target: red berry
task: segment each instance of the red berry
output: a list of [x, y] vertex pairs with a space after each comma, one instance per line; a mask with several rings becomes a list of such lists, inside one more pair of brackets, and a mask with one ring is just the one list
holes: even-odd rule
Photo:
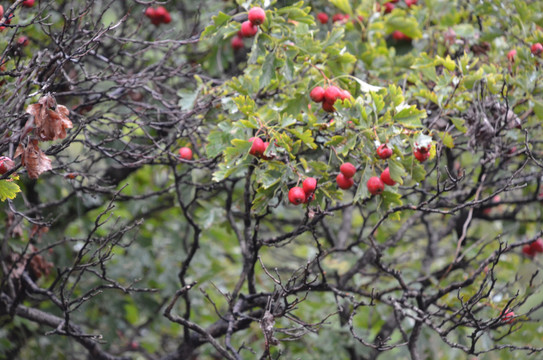
[[392, 33], [392, 37], [397, 41], [411, 41], [412, 39], [403, 33], [397, 30], [396, 30]]
[[522, 251], [526, 256], [531, 257], [535, 256], [535, 252], [530, 245], [525, 245], [524, 247], [523, 245]]
[[422, 162], [426, 161], [429, 157], [429, 152], [421, 152], [420, 149], [415, 149], [413, 154], [418, 161], [422, 163]]
[[231, 40], [231, 46], [234, 50], [238, 50], [243, 48], [244, 47], [244, 43], [242, 38], [240, 36], [236, 35]]
[[306, 197], [306, 195], [302, 188], [298, 187], [294, 187], [289, 190], [288, 196], [290, 203], [295, 204], [293, 205], [298, 205], [304, 202]]
[[393, 150], [386, 145], [388, 144], [382, 144], [377, 148], [376, 152], [379, 158], [384, 159], [386, 159], [392, 156], [393, 152]]
[[392, 11], [395, 7], [393, 3], [392, 2], [388, 2], [384, 4], [385, 12], [385, 13], [389, 13], [392, 12]]
[[531, 46], [531, 51], [533, 55], [540, 55], [543, 50], [543, 45], [540, 43], [536, 43]]
[[254, 37], [258, 31], [258, 27], [257, 26], [252, 24], [251, 22], [247, 20], [248, 21], [243, 22], [241, 26], [241, 33], [243, 37]]
[[394, 186], [396, 183], [395, 181], [391, 179], [389, 167], [388, 167], [381, 173], [380, 178], [385, 184], [390, 186]]
[[323, 24], [327, 24], [329, 20], [329, 16], [325, 13], [323, 12], [321, 12], [317, 14], [317, 18], [320, 23]]
[[411, 5], [416, 5], [418, 1], [419, 0], [405, 0], [406, 5], [409, 7], [413, 6]]
[[192, 160], [192, 151], [190, 148], [186, 147], [183, 147], [179, 149], [179, 154], [181, 159], [188, 160]]
[[340, 166], [340, 172], [347, 178], [351, 178], [355, 175], [356, 171], [356, 167], [352, 164], [350, 162], [346, 162]]
[[510, 62], [514, 62], [515, 57], [517, 53], [518, 52], [514, 49], [508, 52], [507, 57]]
[[369, 191], [372, 195], [377, 195], [381, 194], [384, 190], [384, 183], [379, 177], [375, 176], [369, 179], [367, 183], [367, 187]]
[[324, 99], [325, 90], [320, 86], [318, 86], [314, 88], [313, 89], [310, 93], [310, 97], [313, 101], [318, 103], [323, 101]]
[[306, 194], [305, 200], [304, 203], [308, 203], [314, 200], [315, 196], [315, 194], [313, 193], [309, 193], [311, 194]]
[[35, 0], [24, 0], [22, 3], [23, 6], [26, 7], [33, 7], [35, 3]]
[[341, 92], [341, 91], [338, 87], [334, 86], [329, 86], [325, 91], [324, 96], [324, 100], [329, 103], [334, 104], [336, 100], [340, 98]]
[[346, 15], [342, 14], [336, 14], [332, 16], [332, 20], [334, 23], [337, 22], [342, 21], [346, 19]]
[[168, 14], [168, 11], [162, 6], [160, 6], [155, 9], [155, 16], [160, 19], [161, 22], [165, 16]]
[[24, 47], [29, 45], [29, 41], [28, 37], [24, 36], [20, 36], [17, 41], [17, 44]]
[[340, 99], [343, 101], [347, 99], [350, 99], [352, 97], [349, 91], [347, 90], [341, 90], [340, 93]]
[[504, 323], [511, 324], [514, 322], [515, 313], [513, 311], [509, 310], [505, 310], [504, 313], [502, 320]]
[[310, 194], [314, 192], [316, 188], [317, 184], [317, 180], [316, 179], [312, 177], [308, 177], [303, 181], [302, 186], [305, 193], [306, 194]]
[[249, 10], [248, 17], [249, 21], [254, 25], [258, 25], [262, 24], [265, 20], [266, 17], [265, 12], [262, 8], [258, 7], [254, 7]]
[[251, 137], [248, 142], [252, 142], [252, 145], [249, 153], [254, 156], [258, 157], [262, 156], [266, 149], [266, 147], [263, 140], [257, 137]]
[[533, 253], [543, 253], [543, 239], [540, 238], [530, 244], [530, 247]]
[[168, 12], [162, 17], [162, 21], [165, 25], [166, 24], [170, 23], [172, 19], [171, 20], [171, 16], [169, 12]]
[[14, 163], [10, 158], [5, 156], [1, 156], [0, 159], [0, 175], [3, 175], [9, 171], [13, 168], [15, 164]]
[[151, 19], [155, 18], [155, 9], [151, 7], [148, 7], [145, 12], [144, 15], [147, 17]]
[[336, 178], [336, 182], [339, 188], [346, 190], [353, 186], [354, 184], [354, 179], [353, 181], [352, 177], [346, 177], [343, 173], [339, 173]]
[[322, 105], [322, 109], [327, 112], [334, 112], [335, 110], [333, 103], [327, 102], [328, 101], [323, 101]]

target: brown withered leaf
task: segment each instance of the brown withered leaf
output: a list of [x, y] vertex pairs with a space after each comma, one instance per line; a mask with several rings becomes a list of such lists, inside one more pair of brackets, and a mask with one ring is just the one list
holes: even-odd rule
[[68, 116], [70, 111], [65, 106], [61, 105], [57, 105], [55, 98], [49, 94], [40, 98], [40, 100], [35, 104], [29, 105], [25, 111], [34, 117], [31, 121], [33, 121], [35, 126], [36, 134], [41, 141], [48, 141], [60, 139], [64, 139], [66, 136], [66, 129], [74, 127]]
[[38, 140], [33, 138], [25, 149], [20, 143], [15, 153], [15, 157], [21, 155], [21, 163], [26, 169], [30, 178], [37, 179], [41, 173], [52, 169], [51, 161], [41, 150], [38, 146]]

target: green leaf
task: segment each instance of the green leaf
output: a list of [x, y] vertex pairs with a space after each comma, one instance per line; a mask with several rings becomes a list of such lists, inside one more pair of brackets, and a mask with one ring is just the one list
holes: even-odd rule
[[454, 148], [454, 141], [450, 133], [449, 132], [445, 132], [443, 133], [442, 134], [442, 140], [444, 145], [449, 148]]
[[383, 207], [388, 210], [389, 209], [394, 205], [396, 205], [401, 206], [403, 203], [401, 199], [401, 195], [395, 192], [389, 191], [390, 190], [385, 190], [380, 195], [383, 201], [382, 204]]
[[267, 54], [267, 55], [262, 66], [262, 75], [260, 76], [259, 89], [261, 89], [269, 85], [271, 81], [275, 71], [274, 67], [275, 67], [274, 63], [275, 63], [275, 52], [271, 52]]
[[361, 175], [361, 178], [355, 195], [353, 201], [357, 203], [360, 199], [364, 199], [370, 196], [370, 195], [369, 191], [367, 187], [367, 182], [371, 176], [372, 174], [371, 168], [370, 168], [369, 164], [367, 164]]
[[19, 186], [14, 182], [9, 180], [0, 180], [0, 201], [4, 201], [7, 199], [13, 199], [15, 198], [17, 193], [21, 191]]
[[349, 0], [331, 0], [329, 1], [344, 13], [351, 15], [352, 15], [353, 12], [350, 3], [349, 5]]
[[539, 120], [543, 120], [543, 102], [542, 102], [535, 100], [534, 101], [534, 112], [538, 118]]
[[387, 33], [389, 34], [396, 30], [400, 31], [409, 37], [413, 39], [417, 39], [422, 37], [422, 33], [418, 26], [418, 21], [414, 18], [406, 16], [405, 12], [401, 11], [396, 11], [387, 18], [385, 24]]
[[403, 185], [403, 178], [407, 176], [407, 172], [405, 170], [403, 166], [400, 162], [392, 158], [388, 160], [388, 162], [389, 170], [391, 178], [395, 181], [401, 185]]
[[463, 133], [466, 133], [467, 131], [467, 127], [463, 124], [465, 124], [465, 120], [461, 118], [455, 117], [451, 117], [450, 119], [456, 128], [457, 129]]
[[208, 135], [208, 139], [206, 149], [206, 153], [208, 157], [212, 158], [218, 155], [223, 152], [226, 147], [230, 144], [232, 139], [230, 134], [226, 132], [220, 131], [213, 131]]
[[422, 126], [421, 119], [426, 117], [426, 110], [418, 110], [415, 105], [402, 108], [398, 113], [393, 116], [393, 120], [404, 125], [418, 126], [418, 127]]

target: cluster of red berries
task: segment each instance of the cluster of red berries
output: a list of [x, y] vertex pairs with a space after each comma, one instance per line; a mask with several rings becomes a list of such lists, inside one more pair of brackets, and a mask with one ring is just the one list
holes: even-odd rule
[[325, 89], [320, 86], [316, 86], [310, 93], [310, 97], [313, 101], [318, 103], [322, 102], [322, 106], [323, 110], [327, 112], [331, 112], [335, 111], [334, 104], [337, 100], [343, 101], [352, 97], [349, 91], [341, 89], [335, 86], [330, 86]]
[[170, 23], [172, 19], [170, 14], [167, 9], [166, 9], [162, 6], [160, 6], [156, 8], [156, 9], [152, 7], [147, 8], [144, 15], [150, 19], [152, 24], [156, 26], [160, 25], [162, 23], [166, 24]]
[[179, 157], [184, 160], [192, 160], [192, 158], [193, 154], [191, 149], [187, 147], [183, 147], [179, 149]]
[[254, 7], [249, 10], [248, 15], [248, 20], [242, 23], [240, 31], [233, 37], [231, 41], [231, 45], [234, 50], [238, 50], [244, 47], [243, 38], [250, 38], [255, 36], [258, 31], [258, 27], [265, 21], [266, 17], [265, 11], [259, 7]]
[[416, 159], [421, 163], [427, 160], [430, 156], [430, 152], [432, 145], [426, 146], [418, 146], [415, 142], [415, 147], [413, 153]]
[[303, 182], [301, 187], [294, 187], [289, 190], [288, 197], [290, 203], [297, 205], [304, 203], [308, 203], [314, 199], [314, 193], [316, 189], [317, 185], [317, 180], [312, 177], [307, 177]]
[[[399, 2], [399, 0], [390, 0], [390, 1], [384, 4], [384, 11], [385, 13], [389, 13], [393, 11], [395, 7], [395, 5], [394, 4]], [[410, 8], [412, 6], [417, 4], [418, 0], [405, 0], [405, 4]]]
[[[380, 177], [375, 176], [370, 178], [366, 184], [369, 192], [373, 195], [377, 195], [381, 194], [384, 190], [385, 184], [391, 186], [395, 186], [396, 182], [390, 178], [390, 171], [388, 167], [381, 173]], [[346, 162], [340, 166], [340, 172], [336, 178], [336, 182], [339, 188], [346, 190], [350, 188], [355, 184], [353, 178], [356, 172], [356, 168], [352, 163]]]
[[531, 243], [526, 245], [522, 248], [522, 252], [526, 255], [530, 257], [534, 257], [537, 253], [543, 253], [543, 239], [537, 239], [537, 240]]

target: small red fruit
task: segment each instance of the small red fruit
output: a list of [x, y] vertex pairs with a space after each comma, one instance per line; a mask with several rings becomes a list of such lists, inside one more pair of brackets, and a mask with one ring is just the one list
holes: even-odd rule
[[243, 37], [254, 37], [258, 31], [258, 27], [257, 26], [252, 24], [248, 19], [247, 21], [243, 22], [241, 26], [241, 33]]
[[35, 0], [24, 0], [22, 3], [23, 6], [26, 7], [33, 7], [35, 3]]
[[27, 36], [20, 36], [17, 40], [17, 44], [20, 46], [25, 47], [29, 45], [29, 40]]
[[160, 6], [155, 9], [155, 17], [159, 18], [162, 22], [162, 20], [168, 13], [168, 11], [162, 6]]
[[504, 313], [502, 320], [504, 323], [511, 324], [514, 322], [515, 313], [513, 311], [509, 310], [505, 310]]
[[329, 16], [325, 13], [323, 12], [321, 12], [317, 14], [317, 18], [320, 23], [323, 24], [327, 24], [329, 20]]
[[390, 13], [392, 12], [395, 7], [393, 3], [392, 2], [388, 2], [384, 4], [385, 12], [384, 10], [385, 14]]
[[305, 200], [304, 203], [308, 203], [314, 200], [315, 196], [315, 194], [313, 193], [309, 193], [311, 194], [306, 194]]
[[384, 183], [379, 177], [375, 176], [369, 179], [367, 183], [367, 187], [369, 191], [372, 195], [377, 195], [381, 194], [384, 190]]
[[514, 62], [515, 57], [517, 53], [518, 52], [514, 49], [508, 52], [507, 57], [510, 62]]
[[15, 164], [13, 160], [8, 157], [4, 156], [1, 156], [0, 159], [0, 175], [3, 175], [9, 171], [13, 168]]
[[265, 151], [266, 147], [263, 140], [257, 137], [251, 137], [248, 141], [253, 143], [249, 152], [252, 155], [257, 157], [261, 157]]
[[340, 167], [340, 172], [347, 178], [351, 178], [355, 175], [356, 171], [356, 167], [352, 164], [349, 162], [345, 162], [347, 163], [343, 163]]
[[323, 101], [322, 105], [322, 109], [327, 112], [333, 112], [335, 111], [334, 104], [326, 101]]
[[266, 17], [265, 12], [262, 8], [258, 7], [254, 7], [249, 10], [248, 17], [249, 21], [254, 25], [258, 25], [262, 24], [265, 20]]
[[531, 250], [535, 253], [543, 253], [543, 239], [540, 238], [530, 244]]
[[426, 161], [429, 157], [429, 152], [421, 152], [420, 149], [415, 149], [413, 154], [418, 161], [422, 163], [422, 162]]
[[354, 179], [353, 181], [352, 177], [346, 177], [343, 173], [339, 173], [336, 178], [336, 182], [339, 188], [346, 190], [353, 186], [354, 184]]
[[235, 51], [238, 50], [242, 49], [244, 47], [244, 43], [243, 40], [240, 36], [236, 35], [231, 39], [231, 46]]
[[179, 149], [179, 154], [181, 159], [188, 160], [192, 160], [192, 151], [190, 148], [186, 147], [183, 147]]
[[155, 9], [151, 7], [148, 7], [145, 11], [144, 15], [149, 18], [151, 19], [155, 18]]
[[308, 177], [303, 181], [302, 186], [305, 193], [306, 194], [312, 194], [315, 190], [317, 185], [317, 181], [316, 179], [312, 177]]
[[310, 97], [313, 101], [318, 103], [323, 101], [324, 100], [325, 90], [320, 86], [318, 86], [314, 88], [313, 89], [310, 93]]
[[410, 8], [412, 5], [416, 5], [418, 1], [419, 0], [405, 0], [405, 4]]
[[397, 41], [411, 41], [412, 39], [408, 36], [401, 32], [397, 30], [396, 30], [392, 33], [392, 37]]
[[531, 51], [533, 55], [540, 55], [543, 50], [543, 45], [540, 43], [536, 43], [531, 46]]
[[325, 90], [324, 97], [325, 102], [331, 103], [333, 105], [337, 99], [339, 99], [341, 94], [341, 90], [338, 87], [334, 86], [330, 86]]
[[334, 23], [337, 22], [343, 21], [347, 19], [348, 19], [349, 16], [345, 14], [336, 14], [332, 16], [332, 20]]
[[385, 184], [390, 186], [394, 186], [396, 183], [395, 181], [391, 179], [389, 167], [388, 167], [381, 173], [380, 178]]
[[170, 23], [172, 19], [170, 14], [168, 11], [162, 18], [162, 22], [165, 24], [169, 24]]
[[535, 256], [535, 252], [533, 248], [528, 244], [524, 246], [523, 245], [522, 251], [526, 256], [531, 257]]
[[306, 195], [302, 188], [298, 187], [294, 187], [289, 190], [288, 196], [290, 203], [295, 204], [293, 205], [298, 205], [304, 202], [306, 197]]
[[340, 93], [340, 99], [343, 101], [347, 99], [350, 99], [352, 97], [349, 91], [347, 90], [341, 90]]
[[386, 142], [385, 144], [380, 145], [377, 149], [376, 152], [379, 158], [384, 159], [390, 158], [392, 156], [393, 152], [393, 150], [387, 146]]

